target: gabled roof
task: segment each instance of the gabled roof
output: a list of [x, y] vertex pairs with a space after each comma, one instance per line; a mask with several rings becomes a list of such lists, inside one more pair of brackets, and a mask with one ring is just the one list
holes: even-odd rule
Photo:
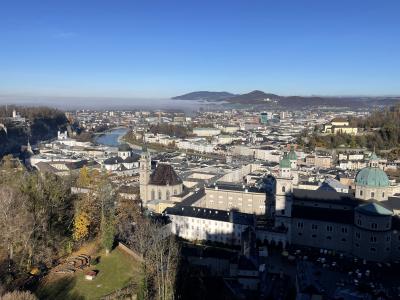
[[124, 161], [121, 157], [115, 156], [117, 157], [111, 157], [105, 160], [104, 163], [104, 164], [108, 165], [119, 164], [124, 162]]
[[173, 185], [182, 184], [182, 180], [180, 179], [171, 165], [163, 163], [159, 163], [155, 170], [151, 176], [149, 184], [156, 185]]
[[132, 155], [126, 158], [125, 157], [124, 163], [131, 163], [136, 162], [140, 159], [140, 155], [136, 154], [133, 153]]

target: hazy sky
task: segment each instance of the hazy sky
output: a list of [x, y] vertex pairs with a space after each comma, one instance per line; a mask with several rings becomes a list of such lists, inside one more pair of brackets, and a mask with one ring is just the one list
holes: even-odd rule
[[400, 1], [370, 0], [263, 1], [247, 0], [240, 1], [204, 0], [183, 1], [85, 0], [41, 0], [35, 1], [1, 0], [0, 5], [0, 95], [21, 95], [39, 97], [43, 95], [164, 98], [196, 90], [224, 90], [239, 93], [257, 89], [286, 95], [295, 94], [334, 94], [338, 95], [359, 94], [400, 94]]

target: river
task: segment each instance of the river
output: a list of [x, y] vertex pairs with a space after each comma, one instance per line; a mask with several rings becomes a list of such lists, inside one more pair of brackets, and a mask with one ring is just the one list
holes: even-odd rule
[[95, 138], [95, 143], [102, 145], [114, 147], [117, 147], [121, 142], [120, 143], [120, 138], [124, 136], [128, 131], [130, 129], [126, 128], [117, 128], [108, 131], [100, 135]]

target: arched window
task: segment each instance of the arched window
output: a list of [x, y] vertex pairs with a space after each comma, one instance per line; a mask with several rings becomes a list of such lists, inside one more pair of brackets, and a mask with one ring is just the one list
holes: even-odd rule
[[161, 200], [162, 198], [162, 194], [160, 190], [158, 192], [158, 199]]
[[166, 200], [169, 200], [170, 196], [170, 192], [168, 190], [166, 193]]
[[155, 200], [155, 193], [154, 188], [151, 192], [151, 200]]
[[285, 186], [282, 186], [282, 192], [285, 192], [286, 190]]
[[173, 194], [176, 195], [177, 194], [177, 190], [175, 189], [174, 188]]

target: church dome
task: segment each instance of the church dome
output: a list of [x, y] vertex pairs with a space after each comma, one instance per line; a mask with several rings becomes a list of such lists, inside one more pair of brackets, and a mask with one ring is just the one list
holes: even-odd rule
[[388, 187], [390, 184], [388, 177], [384, 171], [377, 167], [366, 167], [359, 171], [357, 175], [355, 180], [356, 184], [361, 185], [373, 187]]

